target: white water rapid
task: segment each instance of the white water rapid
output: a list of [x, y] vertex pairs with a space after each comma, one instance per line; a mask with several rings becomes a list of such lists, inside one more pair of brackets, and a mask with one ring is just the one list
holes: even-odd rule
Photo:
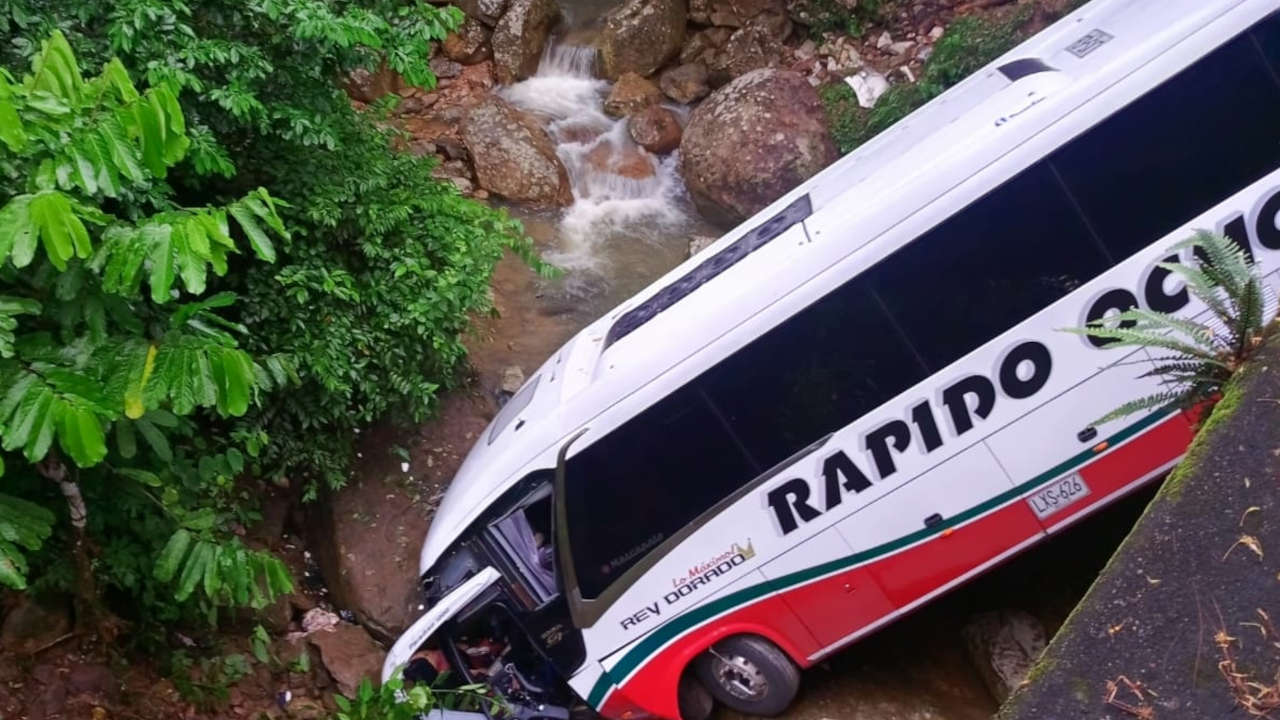
[[[603, 275], [606, 282], [628, 268], [608, 266], [618, 263], [633, 265], [627, 258], [640, 248], [622, 246], [640, 244], [670, 249], [687, 245], [687, 236], [702, 227], [689, 203], [677, 169], [678, 153], [659, 158], [636, 145], [628, 135], [626, 120], [606, 116], [602, 107], [611, 87], [608, 82], [594, 76], [595, 52], [593, 47], [554, 42], [547, 47], [535, 76], [500, 91], [509, 102], [545, 120], [558, 154], [569, 173], [574, 201], [559, 219], [556, 246], [545, 253], [548, 260], [564, 268]], [[659, 252], [666, 266], [671, 264], [670, 252]], [[686, 108], [670, 105], [684, 119]]]

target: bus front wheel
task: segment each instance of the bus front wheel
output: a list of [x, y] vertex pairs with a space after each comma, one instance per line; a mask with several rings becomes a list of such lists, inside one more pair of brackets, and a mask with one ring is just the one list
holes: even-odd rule
[[696, 671], [701, 682], [714, 697], [723, 704], [740, 712], [762, 716], [775, 716], [786, 710], [796, 695], [799, 687], [800, 671], [781, 650], [765, 639], [753, 636], [742, 635], [728, 638], [713, 645], [698, 660]]

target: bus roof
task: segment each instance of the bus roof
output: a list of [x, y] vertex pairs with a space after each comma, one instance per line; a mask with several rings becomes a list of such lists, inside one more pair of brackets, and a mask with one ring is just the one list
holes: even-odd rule
[[[754, 336], [747, 321], [767, 313], [766, 328], [803, 307], [808, 301], [777, 302], [913, 215], [921, 232], [961, 207], [927, 213], [918, 212], [1026, 144], [1025, 166], [1230, 37], [1230, 29], [1272, 9], [1270, 0], [1094, 0], [994, 61], [804, 183], [577, 334], [530, 377], [537, 390], [516, 421], [497, 431], [486, 430], [464, 461], [433, 520], [419, 563], [425, 573], [485, 507], [531, 470], [554, 467], [557, 450], [567, 436], [712, 344], [731, 352]], [[656, 295], [807, 194], [812, 214], [757, 250], [669, 304], [621, 337], [609, 331], [624, 314]], [[1150, 76], [1090, 106], [1071, 127], [1051, 127], [1141, 68]], [[1016, 59], [1037, 58], [1040, 71], [1024, 75], [1000, 69]], [[1221, 32], [1197, 33], [1228, 14], [1242, 17]], [[601, 423], [573, 447], [578, 451], [612, 428]], [[794, 248], [817, 243], [818, 251], [797, 253]], [[1193, 35], [1198, 39], [1183, 51], [1180, 43]], [[824, 289], [839, 284], [824, 277]], [[1021, 168], [1000, 168], [1007, 175]], [[652, 392], [654, 402], [666, 392]]]

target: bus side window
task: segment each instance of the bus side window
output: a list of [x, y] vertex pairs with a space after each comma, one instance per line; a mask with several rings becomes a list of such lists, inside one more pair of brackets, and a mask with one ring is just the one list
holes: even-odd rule
[[1084, 284], [1111, 265], [1048, 167], [1039, 164], [1026, 170], [901, 249], [869, 271], [872, 287], [932, 370], [937, 371]]
[[645, 557], [652, 549], [729, 495], [758, 472], [734, 437], [694, 385], [685, 385], [568, 460], [566, 472], [567, 525], [578, 583], [583, 598], [596, 598], [629, 568]]
[[846, 425], [928, 376], [924, 368], [899, 332], [865, 288], [865, 282], [855, 279], [828, 294], [716, 365], [698, 380], [761, 468], [770, 468], [819, 438]]
[[[1246, 32], [1142, 96], [1055, 153], [1050, 159], [1116, 261], [1121, 261], [1280, 165], [1280, 87], [1250, 34]], [[1275, 58], [1280, 30], [1274, 17], [1260, 23], [1254, 33]]]

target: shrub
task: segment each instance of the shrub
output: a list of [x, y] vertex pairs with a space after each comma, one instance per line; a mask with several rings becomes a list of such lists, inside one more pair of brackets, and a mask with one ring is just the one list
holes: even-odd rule
[[[237, 442], [215, 440], [220, 419], [244, 415], [265, 391], [287, 380], [291, 369], [278, 357], [253, 358], [238, 345], [246, 330], [221, 314], [236, 302], [232, 293], [205, 294], [209, 280], [228, 273], [228, 259], [247, 244], [258, 261], [274, 258], [273, 238], [288, 238], [273, 197], [259, 187], [224, 205], [179, 205], [164, 178], [190, 147], [184, 113], [171, 88], [161, 83], [139, 93], [118, 59], [106, 62], [100, 75], [86, 80], [63, 34], [55, 31], [32, 58], [30, 73], [19, 82], [0, 69], [0, 178], [0, 358], [0, 469], [10, 489], [26, 497], [0, 496], [0, 584], [22, 589], [27, 583], [29, 552], [38, 550], [53, 532], [54, 515], [45, 507], [61, 494], [69, 528], [62, 543], [74, 557], [74, 575], [63, 580], [78, 596], [77, 622], [84, 628], [104, 630], [92, 554], [104, 539], [93, 533], [113, 526], [97, 517], [129, 517], [129, 497], [150, 499], [146, 515], [153, 541], [168, 536], [165, 552], [156, 545], [138, 547], [139, 573], [175, 583], [172, 594], [181, 602], [199, 590], [206, 604], [263, 605], [271, 593], [291, 587], [290, 577], [276, 558], [249, 550], [224, 532], [228, 517], [217, 510], [218, 485], [208, 474], [233, 475], [244, 459]], [[112, 580], [125, 587], [138, 579], [118, 577]]]
[[[250, 3], [234, 0], [75, 0], [65, 5], [9, 0], [10, 31], [62, 26], [81, 50], [97, 58], [117, 53], [153, 81], [171, 83], [189, 108], [190, 159], [168, 180], [180, 197], [226, 200], [262, 183], [289, 204], [280, 211], [293, 230], [275, 266], [250, 265], [228, 275], [218, 287], [242, 293], [239, 319], [252, 330], [247, 347], [258, 352], [285, 352], [293, 358], [304, 386], [247, 419], [246, 428], [267, 433], [274, 442], [250, 469], [258, 475], [321, 477], [336, 485], [345, 479], [352, 454], [352, 428], [385, 416], [417, 421], [429, 410], [439, 387], [452, 381], [463, 354], [460, 338], [470, 314], [489, 309], [487, 287], [492, 268], [506, 247], [537, 264], [519, 225], [502, 213], [460, 196], [453, 187], [430, 177], [434, 161], [392, 151], [393, 132], [382, 127], [377, 109], [357, 113], [339, 84], [353, 68], [377, 69], [385, 63], [413, 85], [434, 87], [428, 64], [430, 46], [463, 21], [457, 8], [434, 6], [420, 0], [266, 0]], [[29, 47], [18, 41], [8, 51], [22, 55]]]

